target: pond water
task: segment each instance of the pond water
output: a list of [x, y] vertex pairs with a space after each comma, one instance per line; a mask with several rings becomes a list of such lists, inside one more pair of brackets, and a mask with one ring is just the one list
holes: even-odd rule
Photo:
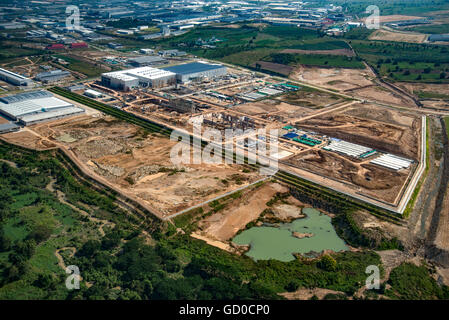
[[[233, 239], [233, 242], [239, 245], [250, 245], [250, 250], [245, 254], [256, 260], [263, 260], [274, 259], [287, 262], [295, 259], [292, 253], [299, 253], [305, 255], [309, 255], [313, 252], [321, 252], [324, 250], [341, 251], [345, 251], [349, 249], [341, 238], [339, 238], [331, 222], [331, 218], [317, 210], [312, 208], [306, 208], [301, 211], [307, 217], [295, 220], [291, 223], [283, 223], [278, 226], [267, 226], [253, 227], [242, 232]], [[294, 236], [295, 233], [302, 238]]]

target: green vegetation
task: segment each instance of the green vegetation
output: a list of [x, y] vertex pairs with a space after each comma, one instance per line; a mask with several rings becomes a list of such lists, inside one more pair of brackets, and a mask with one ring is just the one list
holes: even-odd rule
[[[332, 255], [330, 267], [321, 260], [297, 260], [287, 263], [276, 261], [264, 261], [256, 262], [246, 257], [231, 254], [184, 235], [176, 235], [173, 227], [152, 223], [152, 229], [146, 228], [151, 236], [150, 243], [141, 237], [141, 228], [130, 222], [131, 217], [115, 205], [113, 196], [99, 193], [77, 181], [71, 173], [70, 164], [57, 155], [57, 151], [41, 152], [29, 151], [1, 143], [0, 148], [0, 158], [15, 162], [17, 169], [4, 162], [0, 166], [1, 191], [0, 276], [0, 296], [4, 299], [216, 299], [272, 299], [279, 298], [276, 293], [286, 291], [292, 280], [298, 278], [298, 287], [320, 287], [343, 291], [350, 295], [358, 289], [366, 276], [364, 272], [367, 265], [380, 264], [380, 257], [372, 252], [348, 252]], [[80, 268], [83, 279], [80, 290], [66, 291], [64, 270], [57, 264], [56, 249], [71, 247], [59, 252], [66, 265], [76, 265]], [[114, 227], [106, 228], [104, 237], [99, 231], [98, 225], [79, 213], [74, 207], [81, 208], [91, 215], [116, 223]], [[73, 207], [61, 201], [51, 189], [46, 189], [52, 179], [56, 180], [52, 187], [66, 195], [66, 199]], [[86, 287], [86, 281], [93, 285]], [[221, 202], [211, 206], [216, 208]]]
[[325, 67], [342, 68], [358, 68], [363, 69], [365, 67], [360, 58], [356, 57], [352, 57], [333, 55], [309, 54], [296, 54], [276, 53], [269, 56], [263, 59], [267, 61], [281, 64], [292, 65], [302, 64], [305, 65]]
[[398, 81], [439, 82], [437, 83], [449, 82], [449, 62], [447, 58], [449, 51], [448, 47], [435, 45], [405, 43], [381, 41], [369, 41], [351, 40], [352, 45], [357, 54], [369, 64], [382, 76]]
[[444, 120], [445, 123], [447, 136], [449, 137], [449, 117], [445, 117]]
[[385, 295], [393, 299], [418, 300], [449, 299], [449, 288], [445, 286], [440, 287], [434, 278], [432, 278], [426, 266], [417, 266], [411, 263], [404, 263], [392, 270], [388, 282], [391, 286], [391, 289], [386, 290]]
[[416, 91], [418, 92], [413, 92], [421, 99], [436, 99], [449, 100], [449, 95], [435, 92], [421, 91]]
[[77, 59], [72, 56], [57, 54], [59, 55], [55, 55], [55, 56], [68, 62], [69, 64], [65, 67], [73, 71], [82, 73], [89, 77], [96, 77], [100, 75], [105, 72], [107, 71], [100, 66], [96, 65], [94, 65], [83, 60]]
[[433, 24], [429, 25], [423, 25], [406, 28], [405, 30], [422, 33], [429, 34], [444, 34], [448, 33], [449, 28], [449, 24]]
[[[379, 7], [382, 15], [391, 15], [395, 14], [406, 15], [414, 15], [421, 16], [425, 13], [432, 11], [443, 10], [449, 9], [449, 4], [444, 0], [418, 0], [414, 1], [404, 0], [391, 0], [387, 1], [381, 0], [354, 0], [350, 1], [344, 0], [337, 0], [333, 2], [336, 5], [340, 5], [344, 7], [345, 13], [350, 14], [356, 14], [361, 16], [365, 16], [365, 10], [370, 5], [375, 5]], [[328, 2], [324, 0], [319, 0], [317, 4], [328, 4]]]

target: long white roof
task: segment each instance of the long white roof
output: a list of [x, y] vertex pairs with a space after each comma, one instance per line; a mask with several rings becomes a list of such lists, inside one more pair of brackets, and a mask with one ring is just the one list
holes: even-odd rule
[[137, 68], [119, 71], [114, 72], [104, 73], [103, 76], [117, 79], [125, 81], [132, 80], [140, 79], [142, 78], [152, 80], [164, 77], [175, 76], [175, 73], [161, 69], [154, 68], [150, 67], [140, 67], [142, 68]]
[[76, 114], [84, 112], [85, 110], [81, 108], [77, 107], [68, 107], [58, 110], [57, 110], [41, 113], [34, 114], [21, 117], [21, 120], [24, 121], [28, 123], [37, 121], [41, 121], [46, 119], [50, 119], [58, 117], [67, 116]]
[[53, 97], [44, 98], [28, 100], [7, 104], [0, 102], [0, 109], [4, 112], [14, 117], [21, 117], [26, 115], [49, 110], [74, 106], [67, 102], [57, 98]]

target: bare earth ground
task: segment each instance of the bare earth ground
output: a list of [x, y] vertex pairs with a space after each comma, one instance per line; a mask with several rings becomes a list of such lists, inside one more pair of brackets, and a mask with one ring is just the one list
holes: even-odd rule
[[339, 90], [345, 90], [363, 87], [374, 84], [371, 79], [375, 78], [375, 76], [370, 69], [354, 69], [332, 68], [324, 68], [312, 67], [298, 66], [291, 75], [291, 78], [296, 80], [305, 81], [309, 83], [327, 88]]
[[396, 84], [406, 89], [411, 93], [418, 91], [429, 92], [444, 94], [449, 95], [449, 84], [436, 84], [416, 83], [401, 82]]
[[30, 148], [38, 150], [44, 150], [55, 147], [57, 146], [47, 141], [43, 141], [38, 136], [27, 130], [21, 130], [20, 132], [16, 132], [4, 134], [0, 136], [4, 140], [10, 143], [21, 146], [26, 148]]
[[6, 119], [0, 116], [0, 124], [8, 123], [9, 121]]
[[256, 220], [259, 216], [267, 207], [266, 203], [278, 192], [288, 192], [287, 188], [277, 183], [270, 182], [263, 185], [254, 192], [251, 193], [240, 201], [237, 201], [225, 210], [214, 214], [201, 221], [200, 227], [203, 231], [203, 235], [214, 240], [225, 241], [230, 240], [238, 231], [242, 229], [250, 222]]
[[237, 188], [241, 186], [258, 180], [258, 173], [242, 173], [242, 166], [221, 164], [213, 165], [173, 165], [170, 159], [170, 150], [175, 143], [164, 137], [153, 135], [147, 135], [138, 127], [107, 116], [103, 118], [83, 116], [75, 119], [37, 125], [33, 129], [42, 136], [55, 141], [71, 149], [78, 159], [94, 172], [122, 190], [136, 197], [153, 208], [157, 208], [162, 215], [169, 215]]
[[310, 109], [305, 108], [295, 105], [290, 104], [276, 100], [262, 100], [264, 101], [254, 102], [239, 105], [232, 108], [232, 110], [246, 114], [252, 116], [269, 116], [278, 115], [287, 118], [299, 118], [307, 115], [310, 113]]
[[424, 17], [416, 16], [398, 15], [386, 15], [384, 16], [380, 16], [380, 22], [383, 23], [400, 21], [413, 20], [417, 19], [421, 19]]
[[355, 95], [364, 98], [381, 102], [388, 104], [403, 105], [408, 106], [410, 101], [405, 100], [400, 96], [382, 87], [378, 86], [371, 86], [373, 87], [368, 87], [355, 90], [352, 91]]
[[314, 109], [318, 109], [330, 106], [337, 103], [342, 102], [341, 98], [335, 95], [320, 91], [312, 91], [304, 90], [300, 89], [300, 90], [288, 93], [284, 95], [280, 96], [276, 98], [277, 100], [307, 108]]
[[344, 292], [331, 290], [329, 289], [317, 288], [313, 288], [315, 289], [301, 289], [294, 292], [287, 292], [279, 294], [289, 300], [308, 300], [314, 296], [318, 297], [319, 300], [323, 299], [326, 295], [331, 294], [343, 294], [344, 296]]
[[427, 39], [427, 35], [425, 34], [414, 33], [404, 32], [395, 32], [387, 30], [377, 30], [370, 35], [369, 40], [395, 41], [400, 42], [418, 43], [422, 43]]

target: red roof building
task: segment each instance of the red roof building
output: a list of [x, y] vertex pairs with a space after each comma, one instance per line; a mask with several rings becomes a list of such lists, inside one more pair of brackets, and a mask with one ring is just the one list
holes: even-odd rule
[[81, 42], [77, 43], [71, 43], [70, 46], [71, 49], [80, 48], [88, 48], [88, 45], [84, 42]]
[[65, 46], [62, 44], [53, 44], [49, 45], [45, 48], [48, 50], [52, 50], [65, 49]]

